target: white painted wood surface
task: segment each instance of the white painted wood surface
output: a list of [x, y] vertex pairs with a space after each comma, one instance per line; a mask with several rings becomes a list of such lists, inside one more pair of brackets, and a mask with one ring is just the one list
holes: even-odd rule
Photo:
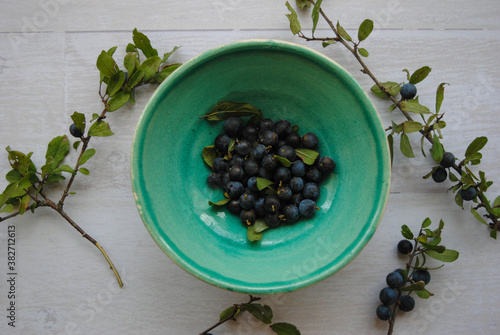
[[[138, 92], [136, 104], [108, 117], [116, 136], [91, 141], [97, 152], [90, 165], [91, 176], [77, 178], [73, 188], [78, 194], [67, 199], [65, 208], [74, 219], [104, 246], [122, 274], [125, 286], [119, 289], [101, 254], [55, 213], [46, 209], [4, 222], [0, 226], [0, 334], [197, 334], [216, 321], [221, 310], [231, 304], [245, 301], [247, 297], [210, 286], [187, 274], [163, 254], [147, 233], [136, 210], [129, 180], [129, 156], [135, 125], [154, 88], [144, 88]], [[147, 34], [156, 48], [167, 51], [175, 45], [182, 46], [171, 60], [183, 62], [208, 49], [228, 42], [253, 38], [281, 39], [309, 46], [326, 54], [350, 71], [368, 92], [372, 84], [349, 54], [338, 45], [324, 49], [318, 44], [306, 43], [289, 33], [284, 1], [199, 0], [173, 1], [145, 1], [3, 0], [0, 6], [0, 148], [10, 146], [25, 152], [34, 151], [33, 160], [41, 165], [48, 140], [67, 131], [71, 113], [76, 110], [89, 115], [102, 109], [97, 93], [99, 75], [94, 63], [101, 50], [117, 45], [121, 56], [135, 26]], [[488, 230], [472, 218], [467, 208], [463, 211], [456, 206], [447, 187], [422, 180], [432, 165], [431, 160], [419, 157], [411, 161], [396, 153], [390, 197], [385, 215], [374, 237], [356, 259], [338, 273], [318, 284], [290, 294], [264, 297], [262, 301], [274, 308], [276, 321], [293, 322], [305, 334], [385, 334], [388, 325], [374, 318], [379, 294], [388, 272], [404, 264], [395, 251], [402, 223], [415, 228], [427, 217], [445, 220], [444, 243], [461, 252], [459, 260], [433, 273], [429, 289], [436, 295], [428, 300], [418, 300], [415, 311], [398, 317], [395, 334], [500, 334], [498, 314], [500, 308], [498, 254], [500, 244], [488, 236]], [[491, 197], [500, 194], [500, 115], [500, 70], [498, 66], [500, 2], [496, 0], [458, 1], [402, 1], [360, 0], [356, 1], [324, 1], [324, 9], [334, 21], [339, 19], [352, 33], [364, 18], [373, 18], [377, 29], [365, 44], [371, 54], [366, 63], [381, 80], [404, 81], [403, 68], [414, 70], [426, 64], [434, 70], [419, 88], [422, 103], [433, 107], [435, 89], [440, 82], [448, 82], [443, 109], [448, 126], [444, 131], [444, 143], [449, 150], [462, 155], [468, 143], [478, 136], [487, 135], [490, 143], [483, 149], [484, 159], [481, 167], [495, 183], [489, 193]], [[7, 224], [16, 226], [17, 238], [16, 328], [7, 326]], [[239, 323], [230, 323], [213, 332], [217, 334], [272, 334], [269, 329], [244, 316]], [[401, 115], [387, 113], [387, 103], [372, 97], [386, 126], [391, 119], [402, 120]], [[0, 171], [4, 174], [9, 168], [5, 152], [0, 157]], [[320, 21], [318, 35], [329, 35], [326, 25]], [[308, 14], [301, 14], [303, 27], [310, 27]]]

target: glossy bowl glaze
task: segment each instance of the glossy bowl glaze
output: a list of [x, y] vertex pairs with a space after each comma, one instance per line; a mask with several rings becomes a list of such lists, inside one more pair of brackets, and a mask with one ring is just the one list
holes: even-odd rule
[[[138, 209], [146, 227], [160, 248], [183, 269], [201, 280], [228, 290], [256, 294], [276, 293], [292, 291], [320, 281], [342, 268], [358, 254], [373, 235], [384, 211], [390, 185], [390, 160], [384, 131], [377, 112], [368, 97], [348, 72], [327, 57], [308, 48], [277, 40], [252, 40], [228, 44], [208, 51], [182, 65], [158, 88], [147, 105], [136, 130], [131, 157], [132, 182]], [[214, 137], [222, 131], [222, 123], [199, 119], [217, 103], [225, 100], [248, 102], [262, 110], [265, 116], [274, 120], [287, 119], [300, 126], [299, 133], [314, 132], [319, 136], [321, 154], [333, 157], [337, 164], [335, 172], [321, 186], [321, 195], [318, 201], [319, 210], [314, 218], [300, 221], [296, 224], [266, 231], [261, 241], [248, 243], [245, 228], [237, 217], [220, 208], [211, 208], [207, 202], [222, 199], [222, 191], [208, 188], [206, 179], [210, 171], [201, 158], [202, 147], [213, 144]]]

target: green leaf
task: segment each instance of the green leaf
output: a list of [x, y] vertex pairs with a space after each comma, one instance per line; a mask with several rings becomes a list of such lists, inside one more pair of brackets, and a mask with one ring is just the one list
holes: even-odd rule
[[479, 214], [472, 206], [471, 208], [471, 212], [476, 219], [480, 222], [486, 225], [488, 225], [488, 224]]
[[424, 219], [424, 220], [421, 226], [422, 228], [426, 228], [430, 226], [432, 222], [431, 221], [429, 218], [428, 218]]
[[430, 251], [440, 253], [442, 253], [447, 249], [443, 246], [435, 245], [430, 243], [424, 242], [421, 241], [420, 244], [427, 249], [425, 252], [429, 252]]
[[20, 215], [23, 215], [29, 207], [29, 205], [31, 198], [29, 194], [26, 194], [20, 198], [20, 202], [18, 210]]
[[494, 229], [493, 228], [490, 232], [490, 237], [495, 238], [493, 239], [497, 239], [497, 231]]
[[332, 39], [328, 39], [327, 41], [323, 41], [322, 44], [323, 48], [325, 48], [329, 46], [330, 45], [334, 45], [332, 44], [338, 43], [336, 41]]
[[303, 9], [305, 7], [309, 7], [313, 4], [308, 0], [296, 0], [296, 5], [301, 9]]
[[127, 71], [129, 76], [132, 75], [136, 65], [136, 57], [137, 57], [135, 52], [127, 52], [124, 58], [124, 66]]
[[59, 166], [60, 162], [66, 157], [70, 150], [69, 141], [67, 135], [56, 137], [50, 141], [48, 145], [46, 154], [45, 156], [46, 160], [46, 164], [50, 164], [50, 170], [52, 170]]
[[281, 335], [301, 335], [300, 331], [297, 328], [297, 327], [291, 324], [282, 322], [280, 323], [275, 323], [270, 326], [270, 327], [276, 334]]
[[156, 74], [154, 78], [155, 82], [159, 83], [163, 82], [166, 78], [178, 68], [183, 64], [180, 63], [176, 63], [163, 68], [163, 69]]
[[439, 113], [444, 97], [444, 86], [450, 84], [442, 82], [438, 87], [436, 93], [436, 114]]
[[295, 151], [297, 155], [298, 156], [303, 160], [305, 164], [309, 165], [313, 165], [315, 161], [319, 154], [319, 153], [315, 151], [310, 149], [300, 148], [296, 148]]
[[5, 206], [1, 207], [0, 212], [1, 213], [10, 213], [14, 211], [14, 206], [11, 204], [6, 204]]
[[90, 173], [91, 172], [87, 169], [83, 167], [81, 167], [77, 170], [84, 175], [89, 175]]
[[[392, 96], [396, 96], [399, 92], [401, 88], [401, 87], [398, 83], [394, 82], [385, 82], [381, 83], [382, 87]], [[387, 96], [385, 92], [376, 84], [371, 87], [372, 94], [373, 93], [377, 96], [383, 98], [387, 98]]]
[[287, 18], [289, 19], [290, 25], [290, 29], [293, 34], [294, 35], [299, 34], [297, 33], [301, 32], [301, 26], [297, 16], [297, 14], [296, 12], [289, 3], [287, 0], [286, 5], [287, 7], [290, 12], [290, 14], [286, 14]]
[[429, 66], [425, 66], [415, 71], [411, 76], [409, 82], [412, 84], [416, 84], [424, 80], [428, 75], [431, 71], [431, 68], [427, 67]]
[[388, 144], [389, 148], [391, 162], [391, 166], [392, 166], [394, 155], [394, 147], [393, 141], [394, 143], [393, 135], [391, 134], [390, 133], [387, 137]]
[[263, 235], [262, 231], [261, 233], [257, 233], [256, 234], [254, 225], [252, 225], [247, 228], [247, 239], [251, 242], [259, 241], [262, 237]]
[[209, 205], [212, 206], [222, 206], [228, 203], [231, 199], [229, 198], [225, 198], [216, 202], [209, 201]]
[[264, 220], [256, 220], [256, 222], [254, 224], [254, 230], [256, 233], [260, 233], [270, 228], [271, 227], [267, 225]]
[[414, 236], [412, 232], [408, 226], [407, 225], [403, 225], [401, 228], [401, 232], [404, 238], [408, 239], [410, 240], [414, 238]]
[[141, 82], [145, 75], [145, 72], [141, 70], [138, 70], [133, 73], [133, 74], [129, 79], [127, 83], [127, 86], [132, 89], [133, 88]]
[[110, 79], [106, 90], [109, 97], [112, 97], [119, 92], [125, 82], [125, 72], [120, 70], [111, 77]]
[[340, 24], [338, 20], [337, 23], [337, 30], [340, 37], [347, 41], [352, 41], [352, 39], [351, 37]]
[[368, 57], [369, 56], [369, 52], [366, 49], [362, 48], [358, 48], [358, 51], [360, 55], [364, 57]]
[[17, 171], [13, 169], [14, 170], [9, 171], [6, 175], [6, 179], [9, 183], [18, 182], [23, 176]]
[[316, 29], [320, 14], [320, 8], [322, 1], [323, 0], [317, 0], [315, 4], [312, 11], [312, 22], [313, 20], [312, 34], [314, 37], [314, 33]]
[[423, 299], [427, 299], [435, 294], [430, 293], [426, 288], [425, 290], [425, 288], [421, 290], [416, 290], [414, 291], [417, 295], [418, 296]]
[[85, 129], [86, 121], [85, 115], [81, 113], [75, 111], [71, 116], [71, 118], [74, 124], [76, 125], [77, 129], [83, 133], [84, 133]]
[[148, 58], [140, 65], [139, 70], [144, 71], [144, 76], [142, 80], [144, 82], [146, 82], [155, 77], [156, 73], [160, 70], [159, 69], [161, 62], [161, 58], [157, 56], [152, 56]]
[[110, 112], [114, 111], [120, 108], [128, 101], [130, 97], [130, 93], [127, 93], [123, 91], [119, 92], [107, 102], [107, 110]]
[[36, 172], [36, 168], [30, 157], [31, 157], [32, 153], [27, 154], [27, 155], [21, 152], [13, 150], [12, 151], [9, 146], [6, 149], [8, 153], [8, 159], [10, 164], [12, 168], [24, 176], [29, 172]]
[[274, 185], [274, 182], [270, 180], [264, 178], [258, 177], [256, 179], [256, 184], [259, 191], [263, 191], [262, 190], [271, 186]]
[[399, 290], [404, 291], [411, 291], [422, 290], [425, 288], [425, 284], [423, 281], [419, 281], [417, 282], [401, 288], [399, 288]]
[[101, 120], [101, 121], [94, 123], [90, 128], [88, 134], [89, 136], [104, 137], [111, 136], [115, 134], [110, 130], [110, 128], [109, 123], [105, 122]]
[[406, 100], [401, 102], [401, 109], [406, 112], [410, 112], [420, 114], [429, 114], [430, 110], [425, 106], [421, 105], [417, 100], [413, 99], [411, 100]]
[[406, 157], [411, 158], [415, 157], [409, 139], [409, 137], [404, 133], [401, 134], [400, 145], [400, 149], [401, 151]]
[[136, 48], [134, 44], [130, 43], [129, 42], [126, 48], [126, 52], [129, 53], [130, 51], [130, 53], [134, 52], [134, 53], [136, 52]]
[[152, 47], [149, 38], [144, 34], [140, 32], [135, 28], [133, 31], [133, 41], [136, 47], [141, 50], [146, 57], [149, 58], [153, 56], [158, 56], [158, 54], [157, 50]]
[[211, 146], [205, 146], [202, 151], [202, 156], [205, 163], [212, 169], [213, 169], [213, 164], [216, 157], [216, 149], [214, 145], [209, 145]]
[[403, 132], [407, 134], [417, 132], [421, 130], [423, 125], [419, 122], [415, 121], [404, 121], [403, 124]]
[[180, 48], [178, 46], [174, 46], [174, 49], [173, 47], [172, 51], [165, 53], [161, 61], [161, 63], [165, 63], [172, 54], [178, 49]]
[[51, 184], [56, 183], [58, 182], [66, 179], [65, 177], [59, 174], [51, 173], [46, 180], [46, 184]]
[[62, 165], [53, 171], [53, 173], [68, 172], [66, 173], [76, 174], [76, 172], [70, 166], [66, 165]]
[[369, 19], [365, 19], [361, 24], [358, 30], [358, 38], [360, 42], [364, 40], [370, 35], [373, 30], [374, 26], [373, 21]]
[[285, 167], [289, 167], [293, 164], [286, 158], [281, 156], [275, 155], [276, 159]]
[[264, 306], [258, 303], [252, 303], [245, 306], [245, 310], [247, 311], [260, 321], [266, 324], [271, 324], [272, 322], [273, 314], [272, 310], [269, 306], [265, 305]]
[[443, 157], [444, 151], [443, 145], [440, 142], [439, 137], [435, 134], [434, 133], [433, 137], [432, 156], [434, 160], [438, 163], [440, 163]]
[[89, 159], [95, 154], [96, 150], [92, 148], [88, 149], [80, 156], [80, 158], [77, 164], [81, 165], [85, 164], [88, 160]]
[[447, 249], [443, 252], [438, 252], [431, 250], [426, 251], [426, 254], [431, 257], [437, 260], [445, 262], [452, 262], [459, 258], [459, 252], [454, 250], [448, 249]]
[[[241, 309], [237, 309], [234, 305], [227, 308], [223, 311], [221, 313], [219, 317], [220, 322], [221, 321], [226, 319], [232, 316], [234, 317], [235, 317], [239, 314], [240, 310]], [[236, 313], [235, 310], [235, 308], [236, 309]], [[233, 315], [234, 312], [234, 316]]]
[[103, 77], [111, 78], [118, 70], [118, 68], [114, 59], [108, 53], [103, 50], [97, 59], [96, 65]]
[[486, 145], [488, 141], [487, 137], [483, 137], [485, 136], [481, 137], [478, 137], [474, 139], [472, 143], [468, 146], [466, 150], [465, 157], [468, 158], [472, 156], [474, 154], [478, 152]]
[[117, 50], [117, 46], [115, 46], [111, 48], [106, 52], [111, 56], [113, 56], [116, 50]]
[[248, 103], [243, 103], [232, 101], [221, 101], [216, 104], [210, 111], [200, 118], [205, 118], [209, 121], [218, 121], [225, 120], [232, 116], [242, 117], [258, 115], [261, 113], [254, 106]]

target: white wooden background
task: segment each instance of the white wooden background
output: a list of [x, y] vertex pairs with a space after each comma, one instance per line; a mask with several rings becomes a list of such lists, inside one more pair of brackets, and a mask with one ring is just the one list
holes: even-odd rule
[[[129, 178], [129, 156], [135, 125], [154, 88], [144, 88], [137, 93], [137, 103], [108, 117], [116, 136], [91, 141], [98, 153], [89, 163], [91, 176], [77, 178], [73, 188], [78, 194], [67, 199], [65, 209], [75, 220], [104, 246], [122, 275], [125, 286], [120, 290], [100, 253], [54, 212], [45, 209], [0, 224], [0, 334], [197, 334], [215, 322], [220, 311], [231, 304], [245, 301], [247, 296], [228, 292], [204, 283], [187, 274], [162, 253], [147, 233], [136, 210]], [[160, 52], [169, 50], [175, 45], [183, 46], [172, 56], [173, 61], [184, 62], [207, 49], [232, 41], [255, 38], [281, 39], [309, 46], [324, 53], [349, 70], [368, 92], [372, 84], [349, 54], [338, 45], [324, 49], [318, 44], [306, 43], [289, 33], [284, 0], [261, 1], [221, 0], [150, 1], [2, 0], [0, 6], [0, 148], [9, 146], [25, 152], [34, 152], [33, 159], [40, 167], [49, 139], [68, 132], [69, 116], [75, 110], [90, 115], [103, 109], [97, 94], [99, 75], [94, 63], [100, 51], [118, 45], [117, 57], [121, 57], [135, 27], [147, 34]], [[445, 220], [444, 244], [461, 252], [460, 260], [432, 273], [432, 280], [428, 287], [436, 295], [428, 300], [418, 300], [415, 311], [398, 317], [395, 334], [499, 334], [500, 274], [498, 257], [500, 244], [489, 237], [488, 230], [455, 204], [447, 183], [439, 185], [421, 178], [430, 168], [433, 162], [420, 156], [411, 161], [396, 153], [390, 197], [385, 215], [374, 237], [354, 261], [335, 275], [316, 285], [285, 295], [264, 297], [263, 302], [274, 308], [276, 321], [293, 322], [305, 334], [385, 334], [388, 325], [375, 319], [379, 291], [384, 287], [386, 274], [404, 263], [394, 247], [400, 238], [399, 227], [404, 223], [416, 229], [425, 217]], [[325, 1], [323, 7], [333, 21], [339, 20], [352, 34], [366, 17], [374, 20], [376, 29], [365, 45], [371, 54], [366, 63], [381, 80], [405, 81], [403, 68], [413, 70], [428, 64], [433, 70], [426, 81], [418, 85], [422, 103], [434, 107], [436, 86], [448, 81], [442, 110], [449, 125], [444, 131], [444, 145], [461, 157], [468, 143], [478, 136], [487, 135], [490, 141], [483, 151], [484, 159], [481, 169], [495, 182], [489, 193], [492, 198], [500, 193], [500, 110], [500, 68], [497, 61], [500, 48], [500, 4], [497, 0], [387, 1], [377, 0]], [[16, 329], [7, 326], [7, 224], [15, 224], [17, 233]], [[243, 316], [240, 321], [217, 329], [214, 334], [272, 334], [270, 330]], [[386, 126], [392, 119], [403, 120], [398, 113], [388, 114], [387, 103], [373, 97]], [[0, 154], [0, 172], [5, 173], [9, 170], [5, 152]], [[317, 36], [330, 34], [321, 19]], [[301, 15], [304, 28], [311, 26], [307, 13]], [[2, 191], [7, 181], [1, 180]]]

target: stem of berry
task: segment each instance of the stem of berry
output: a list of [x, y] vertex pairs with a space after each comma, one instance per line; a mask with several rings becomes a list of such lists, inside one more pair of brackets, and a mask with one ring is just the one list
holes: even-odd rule
[[[393, 96], [388, 91], [375, 76], [366, 65], [358, 51], [357, 44], [352, 46], [345, 40], [342, 37], [333, 23], [324, 12], [320, 6], [319, 12], [323, 18], [328, 24], [336, 37], [332, 38], [325, 38], [307, 37], [301, 32], [297, 35], [307, 41], [318, 41], [333, 40], [342, 44], [345, 48], [351, 52], [363, 69], [360, 71], [369, 76], [380, 89], [380, 90], [386, 94], [393, 104], [397, 106], [400, 111], [408, 121], [414, 121], [408, 112], [404, 111], [400, 100], [398, 100]], [[480, 203], [485, 209], [487, 213], [487, 217], [491, 220], [490, 228], [500, 232], [500, 222], [493, 212], [490, 211], [489, 206], [484, 206], [485, 198], [481, 196], [477, 196]], [[434, 143], [433, 137], [431, 133], [432, 129], [423, 129], [418, 132], [423, 135], [431, 145]], [[462, 170], [460, 166], [455, 164], [451, 168], [461, 175]], [[317, 1], [311, 0], [310, 1], [314, 6]], [[478, 190], [478, 195], [483, 193]]]

